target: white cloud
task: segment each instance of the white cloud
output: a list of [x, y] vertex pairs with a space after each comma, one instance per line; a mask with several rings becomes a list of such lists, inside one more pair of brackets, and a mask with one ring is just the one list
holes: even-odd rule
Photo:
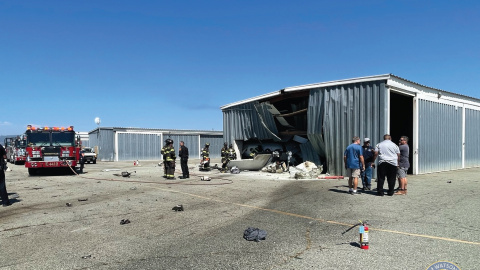
[[0, 126], [11, 126], [12, 124], [12, 123], [5, 121], [1, 122], [0, 121]]

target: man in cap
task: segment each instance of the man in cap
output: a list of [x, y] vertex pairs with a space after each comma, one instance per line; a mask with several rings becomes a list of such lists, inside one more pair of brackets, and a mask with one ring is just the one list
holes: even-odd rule
[[406, 177], [408, 170], [410, 166], [409, 159], [409, 149], [408, 142], [409, 138], [406, 136], [401, 136], [399, 143], [400, 156], [397, 173], [397, 177], [399, 182], [399, 188], [395, 195], [406, 195], [407, 193], [407, 182], [408, 182]]
[[376, 166], [373, 162], [374, 152], [374, 148], [370, 146], [370, 142], [371, 143], [369, 138], [365, 138], [364, 141], [362, 148], [363, 150], [363, 156], [365, 164], [365, 168], [366, 169], [361, 172], [361, 176], [363, 188], [364, 192], [366, 190], [371, 190], [371, 183], [373, 168]]

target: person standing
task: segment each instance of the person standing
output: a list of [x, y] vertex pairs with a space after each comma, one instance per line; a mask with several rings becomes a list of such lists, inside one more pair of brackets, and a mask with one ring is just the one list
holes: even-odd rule
[[209, 152], [209, 148], [210, 144], [209, 143], [205, 143], [205, 145], [201, 152], [202, 161], [201, 162], [201, 167], [200, 169], [205, 171], [209, 171], [210, 169], [210, 163]]
[[167, 138], [166, 143], [167, 144], [164, 151], [165, 153], [166, 166], [167, 170], [166, 172], [167, 174], [167, 179], [173, 180], [175, 179], [174, 175], [175, 167], [175, 161], [176, 157], [175, 152], [173, 145], [173, 141], [172, 139], [168, 139]]
[[374, 161], [378, 156], [379, 160], [378, 163], [378, 167], [377, 196], [384, 196], [383, 185], [384, 187], [385, 176], [387, 179], [388, 187], [388, 191], [387, 195], [392, 196], [394, 193], [395, 184], [395, 180], [397, 172], [398, 161], [400, 157], [400, 152], [399, 148], [396, 144], [391, 141], [391, 136], [388, 134], [384, 134], [384, 141], [376, 145], [375, 150]]
[[4, 147], [0, 144], [0, 195], [2, 202], [3, 207], [5, 207], [11, 205], [11, 204], [9, 200], [7, 191], [6, 187], [5, 172], [7, 168], [6, 159], [6, 151]]
[[189, 156], [188, 149], [184, 144], [183, 140], [182, 142], [181, 140], [180, 143], [179, 155], [181, 163], [182, 175], [180, 178], [180, 179], [184, 179], [189, 178], [188, 161]]
[[399, 144], [400, 156], [397, 173], [397, 177], [399, 182], [399, 188], [395, 195], [406, 195], [407, 193], [407, 179], [406, 177], [408, 170], [410, 166], [409, 159], [409, 149], [408, 142], [409, 138], [406, 136], [401, 136]]
[[374, 152], [374, 148], [370, 146], [370, 139], [365, 137], [364, 142], [364, 143], [362, 147], [363, 151], [363, 155], [365, 164], [365, 169], [361, 172], [361, 176], [363, 188], [364, 192], [366, 190], [371, 190], [371, 181], [373, 169], [376, 166], [373, 162]]
[[83, 171], [85, 162], [85, 158], [84, 154], [85, 152], [84, 150], [80, 150], [79, 157], [80, 168], [79, 171], [80, 174], [83, 174]]
[[222, 165], [221, 172], [226, 172], [227, 168], [228, 158], [227, 160], [228, 152], [227, 142], [224, 142], [224, 144], [221, 150], [221, 159]]
[[163, 178], [167, 178], [167, 165], [165, 153], [165, 150], [167, 146], [166, 142], [165, 140], [165, 144], [161, 149], [161, 153], [163, 161], [162, 160], [164, 174], [163, 177]]
[[362, 147], [360, 145], [360, 138], [356, 136], [352, 138], [352, 143], [347, 147], [344, 153], [344, 162], [348, 177], [349, 177], [348, 183], [349, 185], [349, 193], [353, 195], [357, 194], [358, 179], [360, 175], [361, 170], [365, 170], [365, 166]]

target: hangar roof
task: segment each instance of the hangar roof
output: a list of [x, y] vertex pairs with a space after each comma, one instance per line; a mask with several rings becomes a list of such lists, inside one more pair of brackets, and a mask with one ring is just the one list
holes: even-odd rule
[[396, 80], [404, 83], [408, 83], [416, 86], [434, 91], [438, 91], [439, 93], [448, 94], [455, 96], [459, 98], [466, 99], [476, 102], [480, 102], [480, 99], [443, 90], [426, 86], [403, 78], [392, 74], [383, 74], [381, 75], [377, 75], [362, 77], [346, 79], [323, 82], [289, 87], [265, 94], [221, 106], [220, 109], [224, 110], [229, 108], [235, 106], [255, 101], [263, 100], [269, 98], [281, 95], [281, 94], [289, 92], [302, 91], [309, 90], [315, 88], [326, 87], [336, 85], [359, 83], [363, 82], [383, 80], [387, 80], [387, 85], [389, 81]]

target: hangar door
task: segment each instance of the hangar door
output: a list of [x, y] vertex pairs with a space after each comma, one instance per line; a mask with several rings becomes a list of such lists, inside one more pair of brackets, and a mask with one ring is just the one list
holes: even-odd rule
[[133, 133], [127, 133], [117, 132], [117, 152], [118, 161], [141, 160], [161, 160], [161, 156], [162, 140], [161, 134]]

